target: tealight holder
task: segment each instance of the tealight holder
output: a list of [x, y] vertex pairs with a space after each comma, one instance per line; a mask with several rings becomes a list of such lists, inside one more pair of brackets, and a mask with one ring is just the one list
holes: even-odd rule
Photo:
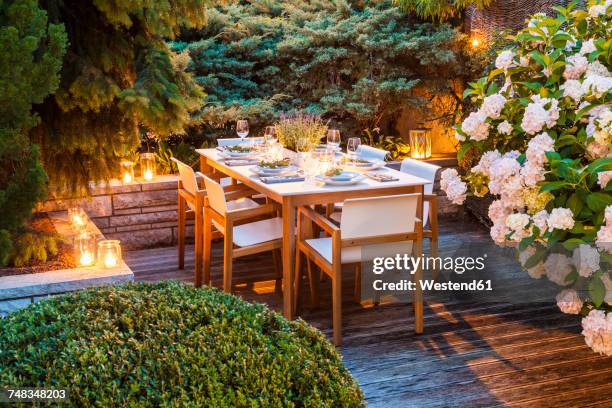
[[155, 159], [155, 155], [152, 153], [142, 153], [140, 156], [141, 175], [144, 180], [148, 181], [152, 180], [155, 176], [156, 170]]
[[411, 158], [416, 159], [425, 159], [431, 157], [431, 153], [432, 147], [431, 137], [429, 129], [425, 128], [419, 128], [417, 129], [410, 130], [409, 135], [410, 150]]
[[68, 215], [72, 228], [78, 231], [87, 225], [87, 216], [84, 210], [80, 207], [73, 207], [68, 209]]
[[74, 244], [73, 246], [75, 258], [80, 266], [86, 267], [94, 265], [95, 261], [96, 247], [96, 243], [97, 241], [95, 236], [91, 231], [84, 230], [79, 233], [74, 239]]
[[131, 161], [125, 160], [120, 162], [121, 175], [121, 179], [123, 184], [129, 184], [133, 182], [134, 180], [134, 163]]
[[98, 243], [98, 262], [101, 267], [108, 268], [112, 268], [116, 267], [120, 265], [122, 261], [122, 253], [120, 244], [120, 240], [103, 240]]

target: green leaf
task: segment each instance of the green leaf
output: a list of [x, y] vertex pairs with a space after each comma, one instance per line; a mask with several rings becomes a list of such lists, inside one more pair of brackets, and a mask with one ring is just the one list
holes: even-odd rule
[[548, 192], [558, 190], [571, 185], [571, 184], [565, 181], [554, 181], [552, 182], [548, 182], [541, 187], [540, 192]]
[[588, 206], [591, 210], [595, 212], [599, 212], [604, 211], [607, 206], [612, 204], [612, 195], [606, 193], [600, 192], [596, 192], [588, 195], [586, 201]]
[[573, 193], [569, 198], [566, 203], [567, 208], [571, 209], [574, 215], [574, 216], [578, 216], [582, 210], [584, 206], [584, 204], [580, 197], [577, 193]]
[[581, 239], [576, 238], [572, 238], [563, 242], [563, 247], [568, 250], [572, 251], [577, 247], [580, 245], [586, 243]]
[[589, 286], [589, 296], [592, 302], [594, 303], [595, 307], [600, 307], [605, 297], [606, 289], [604, 284], [602, 280], [598, 277], [594, 277], [589, 283], [588, 288]]
[[547, 252], [544, 248], [538, 248], [535, 254], [530, 257], [525, 263], [524, 268], [526, 269], [530, 269], [539, 264], [544, 258]]

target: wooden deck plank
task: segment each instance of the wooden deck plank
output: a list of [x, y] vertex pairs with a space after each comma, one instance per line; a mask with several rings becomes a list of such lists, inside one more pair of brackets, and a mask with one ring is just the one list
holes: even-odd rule
[[[605, 358], [593, 353], [584, 343], [578, 317], [560, 314], [552, 299], [522, 303], [513, 302], [511, 297], [494, 303], [426, 294], [424, 335], [415, 335], [413, 329], [414, 317], [411, 305], [398, 303], [365, 308], [351, 301], [353, 284], [352, 273], [346, 273], [342, 289], [346, 297], [343, 303], [344, 322], [342, 354], [346, 365], [359, 382], [365, 394], [368, 406], [379, 407], [515, 406], [522, 407], [612, 406], [612, 358]], [[192, 245], [187, 245], [185, 270], [177, 270], [176, 248], [158, 248], [126, 253], [125, 257], [137, 280], [154, 281], [170, 279], [192, 283], [194, 262]], [[442, 222], [439, 255], [452, 254], [465, 242], [491, 242], [487, 231], [468, 219]], [[266, 303], [273, 309], [282, 310], [282, 297], [274, 291], [274, 281], [270, 279], [262, 282], [237, 284], [236, 294], [249, 301]], [[235, 282], [264, 279], [273, 275], [272, 257], [265, 254], [238, 260], [235, 265]], [[331, 283], [326, 281], [321, 284], [321, 307], [311, 311], [306, 304], [301, 317], [331, 337]], [[532, 287], [534, 283], [512, 260], [500, 259], [494, 268], [504, 272], [496, 281], [518, 293]], [[212, 277], [214, 286], [222, 287], [222, 248], [217, 242], [213, 247]]]

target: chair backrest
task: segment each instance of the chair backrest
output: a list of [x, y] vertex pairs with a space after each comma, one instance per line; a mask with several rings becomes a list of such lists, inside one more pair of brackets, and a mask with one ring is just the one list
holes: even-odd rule
[[[440, 168], [439, 166], [406, 157], [401, 164], [400, 171], [425, 179], [431, 182], [425, 185], [424, 186], [424, 194], [432, 194], [437, 173]], [[429, 219], [429, 202], [425, 202], [423, 205], [423, 215], [424, 225], [428, 223]]]
[[345, 200], [341, 216], [341, 234], [343, 239], [363, 238], [375, 236], [397, 234], [414, 232], [419, 198], [420, 194], [401, 195]]
[[204, 175], [204, 179], [206, 188], [207, 196], [209, 203], [210, 207], [220, 214], [224, 216], [227, 211], [227, 204], [224, 191], [221, 185], [215, 181]]
[[199, 190], [197, 182], [196, 174], [192, 167], [180, 161], [175, 158], [170, 159], [177, 165], [179, 172], [179, 178], [181, 182], [184, 189], [188, 192], [193, 195]]
[[[224, 138], [222, 139], [217, 139], [218, 146], [235, 146], [240, 144], [242, 140], [241, 138]], [[257, 144], [263, 143], [263, 137], [254, 137], [250, 138], [245, 138], [244, 141], [250, 143], [251, 141]]]
[[359, 145], [357, 151], [358, 156], [365, 160], [367, 159], [374, 160], [379, 160], [384, 161], [389, 152], [381, 149], [376, 148], [366, 145]]

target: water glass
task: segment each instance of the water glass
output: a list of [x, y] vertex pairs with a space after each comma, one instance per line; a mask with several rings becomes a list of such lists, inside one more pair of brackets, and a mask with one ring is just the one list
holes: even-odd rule
[[327, 132], [327, 148], [334, 151], [339, 147], [341, 140], [340, 131], [336, 129], [329, 129]]
[[354, 138], [349, 138], [347, 144], [347, 152], [350, 158], [354, 160], [357, 158], [357, 153], [359, 146], [361, 143], [360, 138], [356, 137], [352, 137]]
[[236, 126], [236, 131], [239, 137], [242, 139], [241, 142], [242, 143], [249, 133], [249, 127], [248, 120], [238, 120]]
[[277, 138], [276, 131], [274, 126], [267, 126], [265, 130], [264, 137], [264, 141], [269, 144], [273, 144], [277, 142]]

